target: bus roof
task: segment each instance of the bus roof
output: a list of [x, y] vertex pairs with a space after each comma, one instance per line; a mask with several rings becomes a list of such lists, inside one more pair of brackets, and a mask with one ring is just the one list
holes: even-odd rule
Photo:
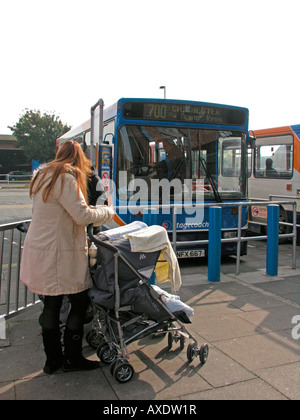
[[255, 137], [259, 137], [280, 135], [295, 132], [299, 137], [300, 129], [300, 124], [297, 125], [285, 126], [269, 128], [256, 130], [251, 130], [255, 135]]
[[[91, 126], [91, 121], [90, 119], [79, 125], [73, 128], [59, 138], [58, 140], [61, 139], [67, 140], [74, 137], [86, 132], [86, 131], [90, 130]], [[113, 103], [115, 104], [111, 105], [104, 109], [104, 121], [108, 120], [112, 118], [116, 115], [117, 111], [117, 104], [119, 103]]]

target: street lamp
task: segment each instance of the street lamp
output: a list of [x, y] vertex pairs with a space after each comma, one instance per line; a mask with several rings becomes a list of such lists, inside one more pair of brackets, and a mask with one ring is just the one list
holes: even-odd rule
[[161, 87], [159, 88], [164, 90], [164, 99], [166, 99], [166, 86], [159, 86]]

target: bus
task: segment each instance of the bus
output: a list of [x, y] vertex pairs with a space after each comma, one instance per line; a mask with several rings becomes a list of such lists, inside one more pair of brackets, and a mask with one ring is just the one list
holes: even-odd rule
[[[176, 208], [176, 249], [178, 258], [206, 257], [208, 246], [194, 242], [208, 239], [209, 219], [209, 210], [200, 206], [194, 208], [196, 202], [209, 204], [228, 203], [222, 209], [222, 238], [233, 238], [237, 236], [238, 218], [237, 202], [247, 201], [247, 151], [249, 140], [248, 126], [249, 112], [247, 108], [202, 102], [162, 99], [120, 98], [114, 105], [105, 108], [102, 98], [91, 109], [91, 119], [57, 139], [57, 147], [65, 141], [71, 139], [78, 141], [95, 166], [107, 192], [111, 195], [115, 208], [121, 207], [109, 228], [120, 226], [139, 220], [143, 220], [144, 206], [159, 207], [155, 214], [154, 223], [165, 227], [171, 240], [174, 220], [172, 206], [182, 204], [181, 212]], [[222, 243], [222, 255], [236, 254], [236, 241]], [[242, 234], [246, 235], [248, 220], [248, 210], [245, 206], [242, 210]], [[241, 256], [248, 252], [246, 242], [242, 242]], [[139, 206], [132, 209], [134, 203]]]
[[[249, 150], [249, 197], [254, 200], [258, 199], [263, 200], [269, 200], [269, 196], [273, 194], [274, 200], [281, 201], [285, 201], [289, 199], [296, 199], [297, 207], [297, 224], [300, 224], [300, 124], [288, 126], [257, 130], [252, 131], [255, 139], [255, 147]], [[266, 206], [252, 206], [250, 213], [249, 230], [259, 233], [264, 233], [267, 215], [267, 210]], [[292, 223], [292, 210], [291, 206], [285, 205], [280, 205], [279, 213], [281, 222]], [[280, 223], [279, 228], [279, 233], [289, 233], [292, 228]], [[298, 232], [298, 242], [300, 237]]]

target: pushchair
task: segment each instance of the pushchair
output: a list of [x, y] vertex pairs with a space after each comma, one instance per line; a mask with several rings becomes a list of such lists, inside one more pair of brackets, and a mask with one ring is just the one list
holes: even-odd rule
[[[129, 362], [129, 355], [127, 347], [130, 343], [153, 334], [163, 334], [168, 335], [168, 349], [172, 347], [173, 342], [179, 342], [180, 348], [184, 348], [186, 338], [194, 341], [187, 346], [187, 358], [190, 363], [195, 356], [199, 356], [200, 361], [203, 365], [207, 360], [209, 348], [205, 343], [199, 348], [197, 341], [188, 331], [184, 325], [191, 322], [186, 313], [181, 310], [172, 312], [164, 302], [163, 296], [149, 282], [160, 255], [160, 251], [152, 252], [132, 252], [129, 241], [124, 236], [124, 228], [118, 228], [94, 234], [92, 224], [88, 228], [88, 234], [90, 250], [95, 246], [94, 257], [90, 251], [90, 271], [94, 286], [89, 290], [94, 316], [91, 327], [86, 336], [87, 342], [96, 349], [97, 355], [102, 363], [110, 365], [110, 372], [117, 381], [121, 383], [128, 382], [134, 375], [134, 368]], [[134, 223], [125, 226], [125, 232], [138, 228]]]

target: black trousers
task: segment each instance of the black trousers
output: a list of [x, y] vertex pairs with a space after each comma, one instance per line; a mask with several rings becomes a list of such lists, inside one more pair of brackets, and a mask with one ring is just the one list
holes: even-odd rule
[[[90, 302], [88, 295], [88, 290], [75, 294], [68, 295], [70, 302], [71, 306], [66, 323], [66, 327], [70, 330], [74, 331], [78, 331], [82, 330], [84, 324], [86, 312]], [[63, 298], [63, 294], [58, 296], [44, 296], [44, 306], [42, 315], [42, 319], [43, 329], [50, 330], [55, 330], [59, 329], [59, 325], [60, 311], [62, 304]]]

